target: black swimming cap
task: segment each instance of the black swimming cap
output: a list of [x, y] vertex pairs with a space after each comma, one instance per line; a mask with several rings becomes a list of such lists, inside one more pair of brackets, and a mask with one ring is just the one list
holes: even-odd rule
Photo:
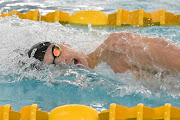
[[[31, 57], [33, 57], [41, 61], [43, 61], [45, 53], [47, 49], [51, 44], [50, 42], [41, 42], [39, 43], [38, 43], [32, 46], [32, 47], [28, 52], [29, 59]], [[35, 50], [34, 54], [31, 53]]]

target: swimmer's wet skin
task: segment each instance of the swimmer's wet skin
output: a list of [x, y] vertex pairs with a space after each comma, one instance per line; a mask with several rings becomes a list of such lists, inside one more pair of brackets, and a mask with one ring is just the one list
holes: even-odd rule
[[[68, 45], [59, 44], [55, 44], [48, 42], [39, 43], [35, 45], [30, 49], [28, 53], [29, 57], [33, 57], [48, 64], [68, 63], [81, 64], [87, 67], [94, 68], [101, 62], [106, 62], [116, 73], [120, 73], [125, 72], [128, 70], [134, 73], [137, 79], [141, 77], [140, 72], [142, 70], [147, 72], [152, 71], [152, 74], [150, 73], [147, 74], [148, 76], [161, 71], [169, 72], [174, 74], [180, 72], [180, 47], [163, 38], [157, 38], [145, 36], [139, 36], [141, 35], [125, 32], [119, 33], [114, 33], [109, 36], [97, 49], [88, 55], [85, 55], [74, 50], [68, 47]], [[33, 53], [33, 50], [37, 50]]]

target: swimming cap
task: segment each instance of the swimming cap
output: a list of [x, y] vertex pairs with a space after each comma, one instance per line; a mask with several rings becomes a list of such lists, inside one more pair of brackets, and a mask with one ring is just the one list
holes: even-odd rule
[[[39, 43], [38, 43], [32, 46], [32, 47], [28, 52], [29, 59], [31, 57], [33, 57], [41, 61], [43, 61], [45, 53], [47, 49], [51, 44], [50, 42], [41, 42]], [[36, 51], [33, 53], [31, 52]]]

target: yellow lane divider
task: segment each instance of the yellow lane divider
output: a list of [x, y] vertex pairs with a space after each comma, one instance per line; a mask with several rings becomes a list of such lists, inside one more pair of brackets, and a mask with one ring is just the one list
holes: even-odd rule
[[49, 116], [49, 120], [98, 120], [98, 113], [95, 109], [88, 106], [80, 105], [64, 105], [66, 106], [61, 106], [54, 109], [50, 112]]
[[80, 11], [73, 13], [70, 17], [69, 23], [70, 21], [70, 23], [79, 24], [86, 24], [91, 23], [93, 25], [108, 25], [108, 15], [103, 12], [99, 11]]
[[176, 108], [171, 106], [171, 104], [165, 104], [164, 106], [156, 107], [158, 108], [153, 108], [147, 107], [142, 104], [138, 104], [137, 106], [130, 108], [125, 107], [120, 105], [115, 104], [111, 104], [109, 110], [103, 111], [99, 113], [99, 120], [123, 120], [128, 119], [145, 120], [180, 120], [180, 108]]
[[20, 120], [21, 114], [19, 112], [13, 111], [11, 110], [11, 106], [9, 105], [3, 105], [5, 106], [0, 106], [0, 120]]
[[132, 12], [126, 10], [120, 9], [118, 9], [116, 13], [112, 14], [110, 14], [108, 18], [109, 18], [109, 25], [112, 26], [151, 26], [152, 24], [151, 14], [149, 13], [144, 12], [144, 9], [140, 9]]
[[35, 104], [21, 108], [20, 112], [21, 116], [21, 120], [48, 120], [48, 112], [44, 111], [38, 110], [38, 105]]
[[35, 104], [21, 108], [20, 112], [14, 111], [11, 110], [11, 106], [9, 105], [0, 106], [0, 120], [128, 120], [132, 119], [141, 120], [180, 120], [180, 108], [173, 107], [168, 103], [163, 106], [158, 107], [154, 108], [147, 107], [142, 104], [138, 104], [137, 106], [129, 108], [119, 105], [112, 103], [110, 106], [109, 110], [104, 110], [99, 113], [93, 108], [88, 106], [75, 104], [69, 105], [60, 106], [55, 108], [50, 112], [43, 111], [38, 109], [38, 105]]
[[66, 23], [82, 25], [87, 25], [89, 22], [91, 25], [98, 26], [156, 26], [160, 26], [176, 25], [180, 25], [180, 14], [176, 15], [172, 13], [168, 12], [167, 13], [165, 9], [163, 9], [149, 13], [145, 12], [144, 9], [140, 9], [135, 11], [129, 11], [122, 9], [118, 9], [115, 13], [107, 15], [107, 14], [101, 11], [89, 10], [76, 12], [71, 15], [68, 14], [70, 13], [63, 12], [59, 10], [55, 10], [55, 12], [48, 13], [44, 16], [40, 14], [38, 10], [26, 12], [25, 14], [17, 12], [19, 11], [14, 10], [8, 13], [1, 13], [0, 17], [13, 16], [13, 14], [19, 16], [19, 18], [24, 19], [34, 20], [37, 21], [54, 22], [58, 21], [63, 24], [68, 24]]

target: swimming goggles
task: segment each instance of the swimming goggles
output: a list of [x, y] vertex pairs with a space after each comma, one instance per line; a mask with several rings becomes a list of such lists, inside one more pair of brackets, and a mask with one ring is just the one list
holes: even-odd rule
[[61, 56], [62, 52], [62, 50], [59, 46], [55, 44], [54, 46], [53, 44], [52, 50], [52, 54], [54, 58], [53, 60], [53, 64], [55, 64], [55, 59], [60, 56]]

